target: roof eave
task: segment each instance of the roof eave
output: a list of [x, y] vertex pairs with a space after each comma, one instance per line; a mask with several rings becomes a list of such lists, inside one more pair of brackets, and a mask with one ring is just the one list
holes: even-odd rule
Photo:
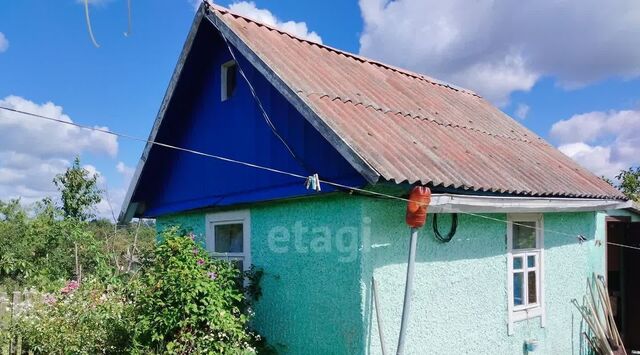
[[640, 215], [640, 202], [633, 201], [629, 200], [628, 202], [627, 200], [627, 205], [626, 209], [632, 211], [632, 212]]
[[546, 197], [524, 196], [498, 196], [464, 195], [446, 193], [444, 194], [434, 194], [429, 207], [429, 213], [527, 213], [576, 212], [599, 211], [628, 208], [629, 204], [628, 202], [612, 199], [587, 198]]

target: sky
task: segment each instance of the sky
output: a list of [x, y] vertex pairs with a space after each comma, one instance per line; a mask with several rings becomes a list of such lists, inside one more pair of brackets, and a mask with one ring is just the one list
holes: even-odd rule
[[[596, 174], [613, 178], [619, 170], [640, 164], [640, 2], [635, 0], [581, 1], [542, 0], [527, 2], [504, 0], [446, 0], [335, 0], [315, 1], [281, 0], [230, 1], [217, 0], [219, 5], [305, 38], [408, 69], [475, 91]], [[88, 34], [83, 0], [23, 1], [0, 1], [0, 105], [145, 138], [149, 133], [195, 13], [197, 0], [131, 0], [132, 32], [128, 33], [127, 0], [89, 0], [89, 10], [92, 30], [99, 47], [95, 48]], [[109, 198], [98, 206], [100, 216], [117, 215], [144, 144], [0, 111], [0, 200], [21, 197], [26, 204], [56, 193], [51, 179], [68, 166], [77, 154], [87, 169], [100, 175], [100, 187], [108, 191]]]

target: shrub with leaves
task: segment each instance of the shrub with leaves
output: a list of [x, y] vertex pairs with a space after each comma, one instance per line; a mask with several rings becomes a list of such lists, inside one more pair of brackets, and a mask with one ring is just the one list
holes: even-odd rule
[[126, 302], [123, 292], [114, 286], [108, 286], [96, 281], [88, 281], [79, 285], [76, 281], [71, 281], [58, 292], [38, 297], [32, 297], [30, 305], [24, 309], [15, 320], [10, 331], [14, 337], [21, 336], [23, 347], [36, 354], [114, 354], [127, 353], [130, 340], [131, 310], [132, 306]]
[[102, 200], [101, 191], [97, 185], [98, 176], [81, 166], [80, 160], [77, 155], [72, 165], [64, 173], [56, 175], [53, 181], [61, 194], [62, 208], [64, 212], [65, 218], [71, 218], [79, 220], [87, 220], [94, 217], [94, 207]]
[[77, 246], [78, 265], [81, 265], [83, 274], [102, 275], [109, 272], [108, 260], [102, 243], [88, 230], [86, 222], [70, 219], [62, 219], [60, 210], [56, 208], [51, 200], [46, 199], [36, 204], [32, 209], [26, 209], [16, 200], [6, 203], [0, 202], [0, 284], [10, 291], [16, 289], [21, 290], [27, 287], [35, 287], [40, 290], [49, 291], [56, 290], [63, 286], [65, 281], [75, 277], [76, 253]]
[[180, 236], [175, 229], [165, 232], [153, 255], [148, 257], [143, 264], [139, 277], [131, 283], [132, 291], [130, 296], [135, 300], [135, 319], [134, 350], [139, 353], [164, 352], [177, 354], [226, 353], [238, 353], [255, 352], [252, 346], [256, 337], [247, 330], [248, 317], [241, 311], [244, 297], [240, 280], [241, 274], [230, 262], [212, 259], [202, 247], [190, 236]]
[[620, 182], [618, 188], [631, 200], [640, 201], [640, 167], [631, 167], [627, 170], [622, 170], [616, 177]]

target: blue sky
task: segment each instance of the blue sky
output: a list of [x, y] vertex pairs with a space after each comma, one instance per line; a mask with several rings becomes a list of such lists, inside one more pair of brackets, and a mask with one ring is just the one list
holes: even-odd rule
[[[486, 1], [473, 2], [474, 10], [463, 1], [452, 1], [445, 6], [432, 1], [402, 0], [391, 2], [385, 0], [335, 1], [259, 0], [252, 3], [217, 2], [263, 20], [267, 15], [278, 27], [290, 20], [307, 26], [300, 35], [314, 31], [325, 44], [385, 61], [467, 87], [486, 97], [510, 115], [598, 174], [612, 175], [619, 168], [640, 163], [640, 39], [640, 5], [633, 1], [619, 1], [609, 9], [579, 12], [555, 8], [552, 1], [540, 1], [540, 8], [519, 9], [508, 2], [499, 1], [488, 7]], [[93, 31], [101, 48], [95, 48], [88, 37], [82, 1], [73, 0], [44, 1], [2, 1], [0, 10], [0, 103], [53, 115], [66, 114], [68, 119], [83, 124], [105, 126], [112, 130], [142, 137], [148, 134], [194, 15], [193, 0], [147, 1], [132, 0], [133, 34], [125, 38], [127, 15], [126, 0], [92, 0], [90, 8]], [[76, 153], [103, 177], [101, 182], [108, 185], [117, 214], [131, 173], [143, 148], [142, 144], [121, 139], [86, 137], [81, 133], [27, 121], [0, 112], [0, 135], [5, 138], [0, 144], [0, 199], [21, 196], [28, 202], [51, 193], [50, 181]]]

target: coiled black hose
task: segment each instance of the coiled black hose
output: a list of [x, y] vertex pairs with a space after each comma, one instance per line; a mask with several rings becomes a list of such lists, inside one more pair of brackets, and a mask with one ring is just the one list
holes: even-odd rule
[[442, 236], [439, 231], [437, 221], [438, 214], [433, 214], [433, 229], [435, 238], [442, 243], [446, 243], [451, 241], [456, 232], [457, 228], [458, 218], [458, 213], [454, 213], [452, 216], [451, 226], [449, 231], [445, 237]]

